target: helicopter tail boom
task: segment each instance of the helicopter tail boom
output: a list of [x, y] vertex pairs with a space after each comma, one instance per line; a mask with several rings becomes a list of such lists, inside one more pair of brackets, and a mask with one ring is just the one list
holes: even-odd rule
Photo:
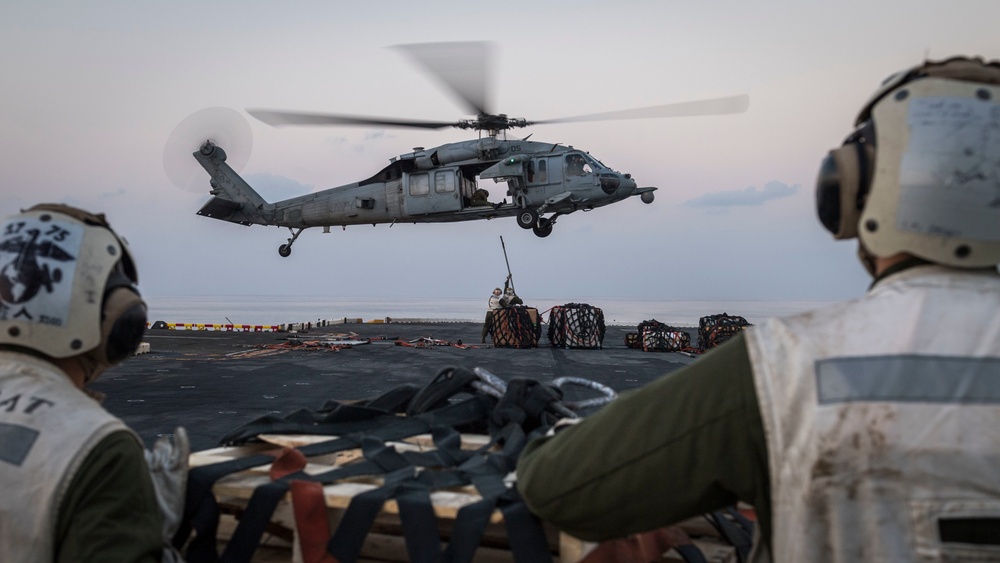
[[208, 217], [246, 225], [258, 224], [265, 225], [274, 224], [267, 217], [274, 205], [268, 203], [241, 177], [227, 164], [225, 151], [208, 140], [193, 155], [211, 177], [211, 193], [213, 197], [196, 214]]

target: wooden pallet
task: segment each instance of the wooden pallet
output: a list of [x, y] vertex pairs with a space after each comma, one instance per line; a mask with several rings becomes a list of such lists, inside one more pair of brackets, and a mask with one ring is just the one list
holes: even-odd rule
[[[223, 515], [219, 529], [220, 548], [228, 541], [255, 488], [270, 481], [269, 473], [271, 466], [267, 464], [222, 478], [212, 488]], [[267, 532], [253, 559], [256, 563], [303, 562], [290, 497], [287, 493], [276, 509]], [[397, 504], [393, 499], [385, 503], [367, 538], [361, 553], [362, 561], [379, 562], [408, 561]], [[263, 442], [235, 447], [223, 447], [193, 453], [189, 459], [192, 468], [287, 447], [294, 448], [335, 439], [330, 436], [296, 435], [261, 435]], [[335, 529], [354, 496], [382, 486], [381, 478], [367, 476], [342, 480], [323, 487], [331, 533]], [[447, 542], [459, 510], [482, 499], [473, 486], [431, 492], [431, 499], [442, 543]], [[495, 510], [484, 533], [474, 561], [485, 563], [513, 561], [501, 511]], [[703, 519], [693, 519], [680, 525], [695, 541], [711, 563], [728, 563], [736, 561], [734, 550], [720, 540], [717, 532]], [[546, 525], [545, 529], [550, 551], [556, 562], [577, 562], [595, 548], [596, 544], [585, 542]], [[309, 458], [305, 471], [311, 474], [326, 472], [361, 458], [361, 450], [356, 449]], [[425, 451], [434, 449], [432, 437], [428, 434], [390, 443], [398, 451]], [[463, 449], [477, 449], [488, 443], [489, 436], [462, 434]], [[675, 553], [667, 552], [661, 561], [683, 561]], [[504, 480], [511, 484], [516, 477], [512, 473]]]

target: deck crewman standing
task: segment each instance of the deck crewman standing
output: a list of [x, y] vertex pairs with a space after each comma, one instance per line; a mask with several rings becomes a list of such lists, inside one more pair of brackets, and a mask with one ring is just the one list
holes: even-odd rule
[[518, 487], [536, 514], [584, 540], [603, 540], [657, 528], [743, 500], [755, 506], [759, 520], [755, 561], [932, 561], [1000, 558], [1000, 257], [1000, 62], [956, 58], [922, 64], [889, 77], [860, 111], [854, 132], [822, 162], [816, 194], [820, 222], [839, 239], [859, 238], [859, 259], [875, 280], [865, 297], [797, 316], [764, 320], [693, 363], [619, 399], [576, 425], [530, 444], [518, 463]]
[[501, 301], [503, 294], [502, 290], [498, 287], [493, 290], [488, 301], [488, 306], [482, 331], [481, 341], [485, 344], [485, 338], [492, 331], [493, 312], [501, 307]]
[[0, 560], [49, 562], [161, 561], [166, 532], [157, 493], [140, 439], [124, 423], [104, 410], [84, 386], [96, 379], [104, 370], [132, 355], [140, 343], [146, 324], [146, 306], [137, 292], [137, 270], [127, 246], [102, 216], [63, 205], [42, 204], [0, 221], [0, 484]]
[[509, 307], [519, 305], [523, 305], [523, 300], [518, 296], [516, 294], [512, 284], [512, 277], [510, 273], [505, 281], [503, 295], [500, 301], [500, 305], [503, 307]]

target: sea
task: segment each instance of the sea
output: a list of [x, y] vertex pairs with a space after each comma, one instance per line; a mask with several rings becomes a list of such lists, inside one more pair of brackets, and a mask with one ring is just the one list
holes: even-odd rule
[[[420, 320], [431, 322], [483, 322], [488, 299], [460, 298], [331, 299], [327, 297], [251, 296], [230, 296], [146, 296], [149, 322], [163, 321], [167, 323], [276, 325], [345, 320], [356, 322]], [[723, 313], [742, 316], [752, 324], [769, 317], [784, 316], [832, 305], [833, 301], [743, 300], [701, 300], [697, 299], [637, 300], [595, 297], [570, 302], [588, 304], [602, 309], [606, 324], [628, 326], [652, 319], [676, 326], [698, 326], [700, 317]], [[535, 308], [547, 319], [550, 308], [570, 303], [565, 300], [539, 299], [524, 303]]]

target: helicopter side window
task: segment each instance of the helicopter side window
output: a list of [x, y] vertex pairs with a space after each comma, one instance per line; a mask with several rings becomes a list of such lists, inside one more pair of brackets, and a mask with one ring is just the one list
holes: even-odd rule
[[536, 161], [536, 169], [535, 182], [540, 183], [547, 183], [547, 161], [544, 157]]
[[454, 192], [456, 188], [455, 179], [455, 173], [451, 169], [446, 171], [438, 171], [435, 175], [435, 193], [450, 193]]
[[409, 192], [411, 196], [418, 196], [429, 195], [430, 190], [428, 174], [423, 173], [421, 174], [414, 174], [409, 176]]
[[569, 176], [581, 176], [592, 171], [592, 167], [588, 164], [587, 164], [582, 155], [578, 154], [571, 154], [566, 156], [566, 174]]

